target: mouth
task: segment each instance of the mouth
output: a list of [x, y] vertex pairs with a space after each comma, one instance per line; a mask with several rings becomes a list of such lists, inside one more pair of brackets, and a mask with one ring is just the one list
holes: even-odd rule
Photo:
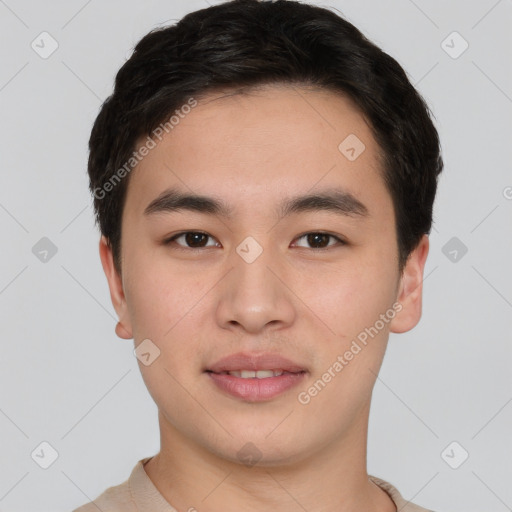
[[220, 360], [208, 368], [204, 372], [219, 391], [230, 396], [250, 402], [258, 402], [267, 401], [279, 396], [302, 382], [308, 372], [306, 368], [292, 361], [277, 354], [251, 354], [237, 353]]
[[230, 375], [238, 378], [247, 379], [263, 379], [275, 377], [278, 377], [282, 375], [290, 374], [305, 373], [305, 370], [297, 372], [292, 372], [281, 369], [273, 369], [271, 370], [238, 370], [218, 372], [214, 372], [207, 370], [207, 372], [212, 373], [219, 375]]

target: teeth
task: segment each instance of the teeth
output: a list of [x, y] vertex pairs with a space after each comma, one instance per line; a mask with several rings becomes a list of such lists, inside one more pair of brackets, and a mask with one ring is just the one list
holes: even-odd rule
[[278, 376], [282, 375], [284, 373], [283, 370], [261, 370], [257, 371], [249, 370], [242, 370], [238, 371], [232, 371], [226, 372], [230, 375], [241, 378], [256, 378], [260, 379]]

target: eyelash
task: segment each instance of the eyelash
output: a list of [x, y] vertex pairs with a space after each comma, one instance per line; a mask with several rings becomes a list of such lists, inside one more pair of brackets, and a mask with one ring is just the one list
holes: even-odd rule
[[[335, 235], [326, 232], [322, 232], [312, 231], [313, 232], [308, 232], [299, 236], [294, 240], [299, 240], [309, 235], [324, 235], [336, 240], [339, 244], [329, 245], [327, 247], [319, 248], [309, 248], [313, 251], [324, 251], [330, 248], [348, 245], [346, 241]], [[169, 246], [177, 239], [184, 235], [191, 234], [197, 234], [204, 235], [212, 239], [215, 238], [207, 233], [199, 231], [185, 231], [177, 234], [163, 241], [163, 245]], [[197, 252], [207, 249], [214, 247], [212, 246], [196, 248], [179, 246], [181, 245], [177, 244], [177, 250]]]

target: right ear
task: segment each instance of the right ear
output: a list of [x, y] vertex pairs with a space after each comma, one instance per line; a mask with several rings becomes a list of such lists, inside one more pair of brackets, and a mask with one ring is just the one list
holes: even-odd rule
[[129, 316], [126, 300], [123, 288], [122, 280], [115, 267], [114, 263], [112, 250], [105, 236], [101, 236], [99, 244], [99, 250], [102, 266], [107, 279], [112, 303], [119, 319], [115, 329], [116, 333], [120, 338], [127, 339], [133, 338], [131, 322]]

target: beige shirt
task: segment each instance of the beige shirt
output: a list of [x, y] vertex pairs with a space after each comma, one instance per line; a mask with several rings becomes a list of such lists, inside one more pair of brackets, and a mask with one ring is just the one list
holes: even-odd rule
[[[153, 457], [148, 457], [137, 462], [128, 480], [119, 485], [108, 488], [95, 500], [76, 509], [72, 512], [177, 512], [175, 508], [166, 501], [154, 485], [144, 470], [144, 464]], [[397, 490], [397, 489], [387, 482], [370, 475], [370, 480], [380, 487], [391, 497], [399, 512], [433, 512], [406, 501]]]

